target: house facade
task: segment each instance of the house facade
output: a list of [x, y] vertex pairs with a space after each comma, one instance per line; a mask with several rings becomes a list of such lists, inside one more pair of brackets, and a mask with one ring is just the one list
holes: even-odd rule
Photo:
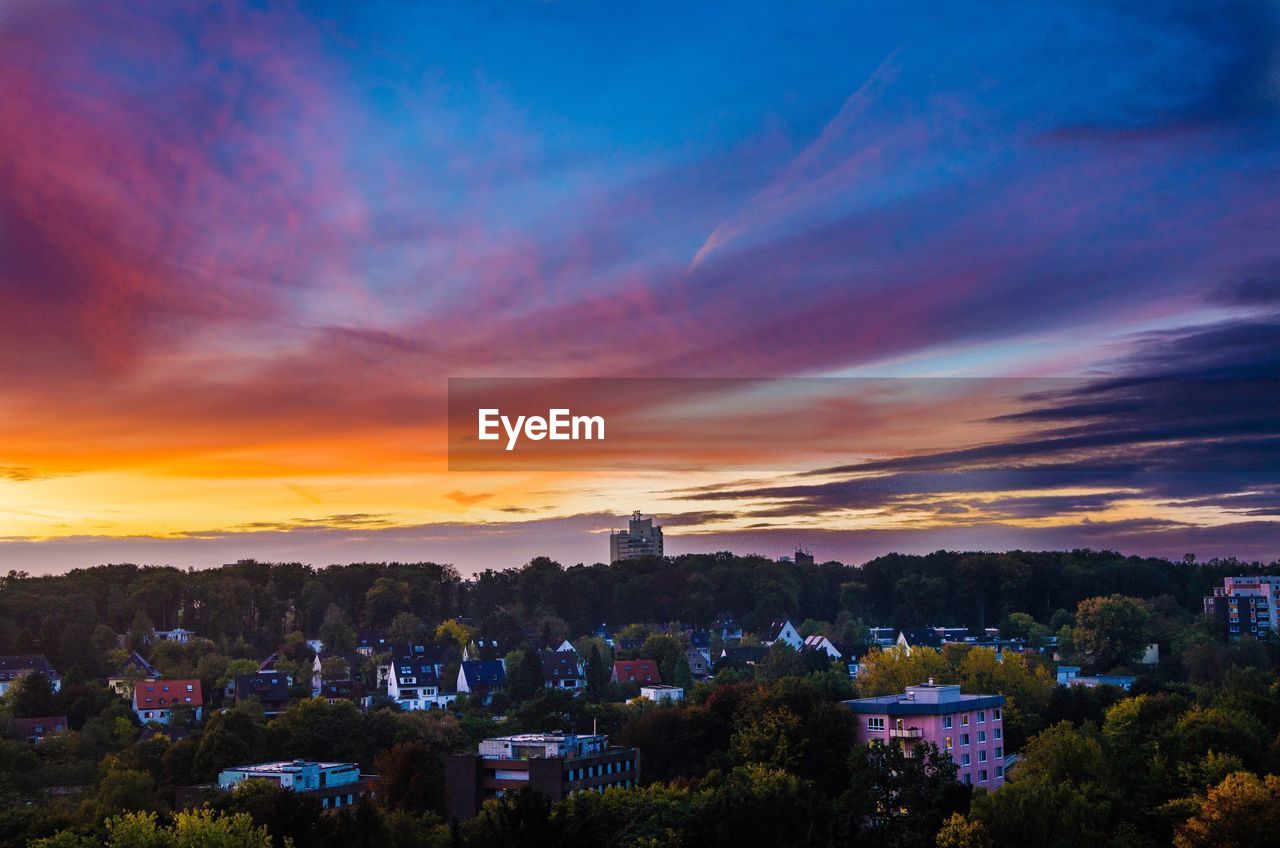
[[956, 763], [960, 782], [989, 789], [999, 788], [1005, 781], [1005, 752], [1003, 734], [1003, 718], [1004, 696], [992, 694], [964, 694], [957, 685], [937, 685], [931, 682], [915, 686], [909, 686], [903, 694], [851, 700], [842, 703], [858, 717], [857, 736], [860, 743], [900, 744], [909, 750], [920, 744], [931, 743]]
[[379, 679], [385, 679], [387, 696], [405, 710], [443, 709], [457, 699], [456, 692], [442, 692], [442, 679], [445, 661], [443, 648], [439, 645], [431, 643], [396, 645], [390, 647], [391, 658], [389, 664], [379, 669]]
[[127, 697], [131, 692], [132, 684], [140, 680], [151, 681], [158, 680], [162, 676], [156, 668], [134, 650], [114, 671], [107, 679], [108, 687], [123, 697]]
[[199, 721], [203, 715], [203, 699], [200, 679], [187, 679], [167, 680], [162, 679], [151, 681], [139, 681], [134, 685], [132, 707], [135, 714], [143, 724], [153, 723], [163, 725], [171, 724], [175, 710], [190, 710], [195, 720]]
[[62, 679], [58, 671], [52, 666], [44, 655], [0, 655], [0, 698], [4, 695], [14, 682], [34, 673], [43, 674], [49, 681], [54, 692], [60, 691]]
[[1202, 598], [1204, 614], [1214, 620], [1220, 630], [1230, 641], [1236, 641], [1246, 635], [1256, 638], [1268, 638], [1280, 630], [1280, 612], [1277, 608], [1277, 599], [1280, 595], [1280, 576], [1225, 577], [1223, 586], [1213, 588], [1213, 595]]
[[457, 683], [458, 692], [480, 698], [485, 703], [491, 701], [493, 694], [504, 689], [506, 685], [505, 661], [501, 660], [466, 660], [461, 663]]
[[803, 638], [790, 620], [785, 619], [771, 622], [761, 643], [766, 646], [771, 646], [777, 643], [781, 642], [798, 651], [804, 644]]
[[539, 652], [545, 686], [552, 689], [575, 691], [586, 688], [586, 680], [583, 668], [578, 655], [575, 651], [558, 650], [551, 652]]

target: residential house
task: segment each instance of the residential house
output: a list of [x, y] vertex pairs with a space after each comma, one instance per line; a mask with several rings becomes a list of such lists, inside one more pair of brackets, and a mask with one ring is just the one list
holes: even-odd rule
[[868, 634], [870, 644], [878, 647], [885, 648], [894, 645], [898, 636], [898, 630], [891, 627], [869, 627]]
[[703, 651], [706, 650], [691, 646], [685, 649], [685, 654], [690, 670], [692, 677], [696, 680], [701, 680], [706, 678], [710, 673], [711, 669], [711, 665], [708, 654]]
[[505, 688], [506, 682], [505, 661], [500, 660], [466, 660], [461, 663], [457, 684], [458, 692], [472, 695], [481, 699], [484, 704], [490, 702], [494, 693]]
[[615, 646], [614, 637], [614, 633], [605, 623], [601, 623], [592, 634], [593, 637], [601, 639], [611, 648]]
[[387, 696], [406, 710], [442, 709], [457, 699], [456, 692], [442, 692], [442, 679], [445, 663], [445, 647], [437, 643], [423, 643], [407, 645], [395, 645], [390, 647], [391, 663], [379, 670], [379, 679], [385, 679]]
[[640, 686], [640, 699], [656, 702], [676, 703], [684, 700], [684, 688], [662, 684]]
[[[252, 673], [237, 675], [229, 681], [223, 694], [227, 701], [237, 705], [253, 700], [261, 705], [264, 716], [275, 716], [285, 711], [291, 702], [290, 688], [294, 683], [291, 675], [266, 667]], [[268, 659], [269, 666], [275, 663]]]
[[539, 653], [546, 688], [575, 691], [586, 688], [586, 679], [578, 654], [574, 651], [557, 650], [553, 652], [543, 651]]
[[824, 653], [833, 660], [838, 660], [842, 658], [843, 654], [827, 637], [819, 634], [814, 634], [804, 639], [803, 649], [811, 651], [820, 651]]
[[575, 735], [534, 733], [484, 739], [478, 746], [477, 754], [449, 756], [444, 763], [448, 816], [451, 821], [467, 820], [475, 817], [487, 799], [506, 797], [527, 788], [556, 802], [576, 792], [602, 792], [609, 787], [634, 787], [639, 783], [640, 755], [639, 749], [611, 746], [604, 735]]
[[483, 637], [475, 637], [463, 648], [462, 659], [466, 661], [499, 659], [505, 656], [506, 651], [498, 639]]
[[197, 634], [181, 627], [177, 627], [170, 630], [157, 630], [153, 632], [153, 638], [163, 641], [170, 641], [182, 644], [187, 644]]
[[363, 656], [368, 657], [386, 652], [390, 650], [385, 632], [381, 630], [361, 629], [357, 635], [356, 651]]
[[46, 716], [33, 718], [0, 718], [0, 736], [8, 736], [33, 743], [38, 743], [49, 736], [66, 731], [68, 727], [67, 716]]
[[743, 632], [741, 627], [736, 621], [732, 615], [726, 612], [719, 615], [713, 623], [713, 628], [719, 632], [721, 641], [725, 643], [736, 642], [742, 638]]
[[349, 680], [343, 680], [323, 681], [318, 695], [331, 705], [343, 701], [349, 701], [360, 705], [364, 699], [364, 690], [359, 681]]
[[1058, 685], [1092, 688], [1100, 686], [1114, 686], [1128, 692], [1136, 682], [1137, 678], [1129, 675], [1102, 675], [1082, 676], [1080, 667], [1076, 666], [1060, 665], [1057, 669], [1056, 677]]
[[56, 668], [55, 670], [44, 655], [6, 655], [0, 657], [0, 698], [4, 695], [15, 681], [34, 673], [43, 674], [49, 681], [54, 692], [60, 691], [62, 679]]
[[958, 767], [957, 777], [961, 782], [993, 790], [1004, 784], [1006, 752], [1004, 746], [1002, 713], [1006, 698], [997, 694], [964, 694], [958, 685], [935, 685], [931, 680], [924, 684], [908, 687], [903, 694], [858, 699], [842, 702], [858, 716], [857, 737], [860, 743], [901, 744], [909, 752], [917, 745], [931, 743], [941, 752], [951, 757]]
[[140, 680], [154, 681], [161, 677], [160, 672], [136, 651], [130, 654], [115, 670], [107, 679], [108, 686], [122, 697], [128, 697], [132, 689], [132, 684]]
[[717, 671], [725, 667], [738, 666], [753, 666], [763, 661], [768, 650], [760, 646], [742, 646], [740, 647], [727, 647], [723, 649], [720, 656], [715, 665]]
[[656, 661], [648, 659], [635, 659], [633, 660], [618, 660], [614, 662], [611, 677], [611, 682], [620, 684], [637, 683], [642, 685], [649, 684], [660, 684], [662, 681]]
[[143, 724], [154, 723], [162, 725], [170, 724], [175, 710], [190, 710], [194, 719], [198, 721], [202, 718], [204, 705], [200, 679], [179, 679], [171, 680], [160, 679], [151, 681], [139, 681], [134, 684], [132, 707], [135, 714]]
[[773, 621], [766, 630], [765, 637], [760, 641], [763, 645], [770, 647], [777, 643], [781, 642], [798, 651], [804, 644], [804, 640], [789, 619]]
[[940, 651], [943, 643], [941, 636], [932, 628], [916, 628], [900, 631], [896, 643], [898, 647], [906, 651], [908, 655], [916, 648], [927, 648]]

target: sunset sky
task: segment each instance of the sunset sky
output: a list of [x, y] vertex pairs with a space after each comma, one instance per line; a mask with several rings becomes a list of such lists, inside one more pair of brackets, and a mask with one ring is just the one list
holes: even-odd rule
[[[390, 559], [451, 561], [464, 571], [517, 565], [540, 553], [571, 563], [606, 558], [605, 534], [635, 508], [660, 516], [670, 553], [728, 549], [779, 555], [805, 544], [820, 558], [855, 562], [893, 550], [1108, 547], [1139, 554], [1280, 558], [1280, 34], [1275, 3], [810, 3], [382, 2], [217, 3], [0, 0], [0, 567], [42, 572], [121, 561], [202, 567], [245, 558], [330, 563]], [[831, 378], [832, 395], [755, 406], [776, 442], [727, 461], [709, 446], [645, 467], [448, 471], [444, 430], [449, 377]], [[848, 396], [861, 379], [893, 391]]]

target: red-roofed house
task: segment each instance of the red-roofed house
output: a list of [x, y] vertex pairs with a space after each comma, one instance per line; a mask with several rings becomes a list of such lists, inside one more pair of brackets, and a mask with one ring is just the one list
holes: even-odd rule
[[47, 716], [45, 717], [0, 719], [0, 735], [11, 735], [33, 743], [38, 742], [51, 735], [68, 730], [68, 722], [66, 716]]
[[617, 683], [659, 684], [662, 682], [656, 661], [647, 659], [636, 659], [634, 660], [618, 660], [614, 662], [611, 681]]
[[134, 686], [133, 709], [142, 724], [155, 723], [166, 725], [170, 722], [172, 713], [175, 708], [192, 710], [195, 720], [201, 720], [203, 703], [200, 679], [165, 680], [138, 681]]

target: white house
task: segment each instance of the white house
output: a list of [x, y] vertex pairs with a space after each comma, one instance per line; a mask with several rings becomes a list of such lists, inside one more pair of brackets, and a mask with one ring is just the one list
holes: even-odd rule
[[390, 664], [379, 668], [379, 679], [386, 679], [387, 695], [406, 711], [443, 708], [456, 700], [457, 694], [441, 691], [441, 676], [443, 672], [444, 659], [439, 646], [430, 644], [398, 645], [392, 647]]
[[837, 660], [842, 658], [842, 654], [828, 638], [819, 634], [815, 634], [808, 637], [804, 640], [804, 649], [821, 651], [825, 653], [833, 660]]
[[194, 632], [185, 629], [181, 627], [177, 627], [171, 630], [156, 630], [153, 635], [155, 639], [175, 642], [181, 644], [186, 644], [195, 636]]
[[789, 619], [779, 620], [771, 623], [761, 643], [767, 646], [771, 646], [781, 641], [797, 651], [804, 645], [804, 640]]
[[644, 686], [640, 688], [640, 698], [656, 702], [668, 702], [672, 703], [683, 701], [684, 697], [684, 689], [679, 687], [661, 684]]

